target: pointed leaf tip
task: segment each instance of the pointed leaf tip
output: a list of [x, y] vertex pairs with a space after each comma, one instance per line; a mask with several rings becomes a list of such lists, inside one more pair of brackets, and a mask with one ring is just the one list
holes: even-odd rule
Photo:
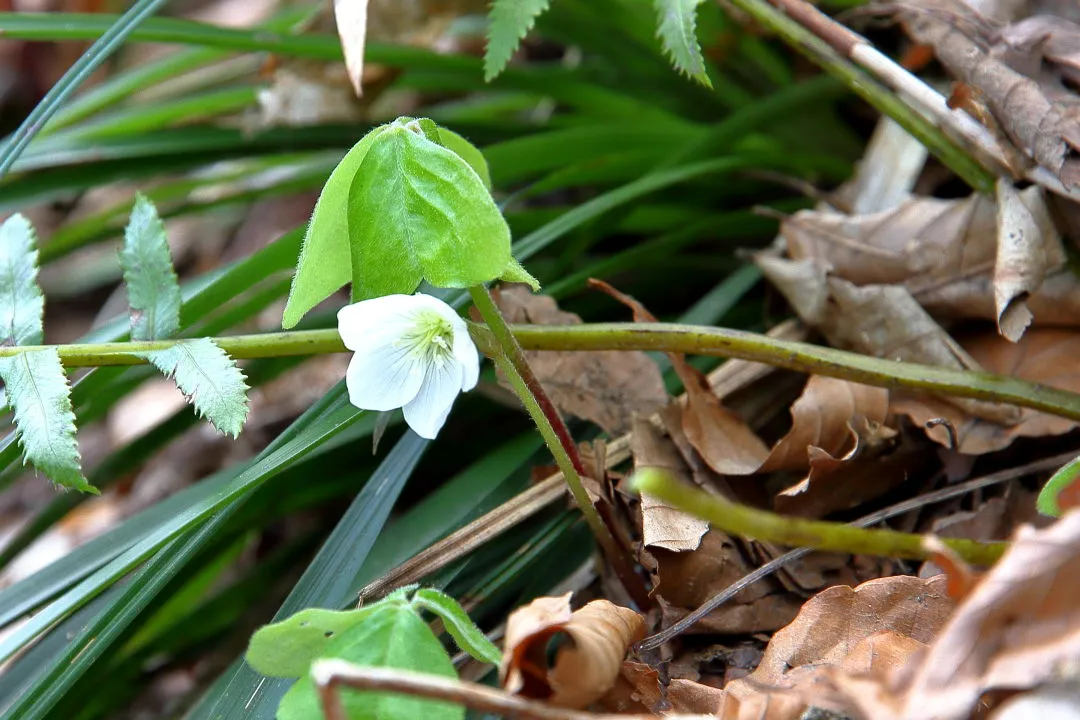
[[42, 321], [44, 305], [44, 298], [37, 282], [38, 264], [38, 254], [33, 226], [24, 216], [15, 213], [0, 225], [0, 343], [19, 345], [36, 345], [41, 343], [43, 335]]
[[179, 318], [182, 298], [177, 277], [173, 266], [164, 226], [153, 203], [140, 193], [136, 197], [125, 233], [123, 247], [120, 253], [120, 260], [131, 311], [131, 338], [138, 341], [168, 339], [179, 330]]
[[70, 387], [58, 353], [53, 346], [0, 359], [0, 377], [4, 380], [8, 401], [14, 409], [15, 430], [26, 461], [59, 486], [96, 494], [97, 490], [88, 483], [81, 470], [80, 459], [70, 395]]
[[713, 87], [706, 71], [704, 57], [696, 36], [696, 18], [697, 8], [704, 0], [654, 0], [658, 18], [658, 34], [662, 42], [663, 47], [677, 70], [709, 88]]
[[208, 338], [182, 341], [169, 348], [139, 354], [174, 381], [200, 415], [208, 420], [220, 431], [233, 437], [239, 436], [249, 410], [245, 377], [232, 358]]
[[536, 20], [549, 6], [549, 0], [495, 0], [490, 11], [488, 29], [488, 41], [484, 57], [484, 77], [486, 82], [490, 82], [503, 71], [524, 38], [532, 28]]

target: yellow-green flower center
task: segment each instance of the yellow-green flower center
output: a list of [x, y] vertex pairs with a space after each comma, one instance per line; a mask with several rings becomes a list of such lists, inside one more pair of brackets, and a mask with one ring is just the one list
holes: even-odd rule
[[410, 352], [418, 356], [426, 363], [443, 362], [453, 357], [453, 328], [450, 321], [435, 312], [427, 311], [421, 311], [416, 314], [414, 323], [411, 329], [401, 338], [400, 343], [409, 348]]

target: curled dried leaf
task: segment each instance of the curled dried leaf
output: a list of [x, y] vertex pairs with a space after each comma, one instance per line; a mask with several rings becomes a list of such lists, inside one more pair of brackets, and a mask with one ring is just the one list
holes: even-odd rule
[[[506, 644], [500, 674], [504, 689], [527, 697], [541, 699], [560, 707], [583, 708], [606, 694], [616, 683], [627, 649], [644, 635], [644, 621], [638, 613], [615, 605], [606, 600], [594, 600], [575, 612], [570, 611], [570, 593], [559, 597], [542, 597], [513, 612], [507, 620]], [[554, 662], [549, 665], [547, 658], [549, 643], [559, 635], [568, 639], [555, 653]]]

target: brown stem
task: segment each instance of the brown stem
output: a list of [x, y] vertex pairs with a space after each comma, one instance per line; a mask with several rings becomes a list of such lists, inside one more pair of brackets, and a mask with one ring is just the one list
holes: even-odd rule
[[[357, 666], [341, 660], [328, 659], [317, 661], [311, 668], [316, 687], [337, 693], [337, 687], [344, 686], [359, 690], [391, 692], [455, 703], [476, 711], [487, 712], [521, 720], [655, 720], [655, 715], [621, 715], [592, 713], [562, 708], [526, 699], [476, 683], [427, 674], [384, 667]], [[704, 720], [715, 716], [668, 716], [678, 718]]]

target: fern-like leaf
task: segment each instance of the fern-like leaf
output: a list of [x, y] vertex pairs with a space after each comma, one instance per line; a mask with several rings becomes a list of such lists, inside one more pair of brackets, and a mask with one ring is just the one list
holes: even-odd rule
[[131, 336], [133, 340], [157, 340], [171, 338], [179, 329], [179, 315], [182, 298], [177, 277], [172, 262], [164, 227], [154, 205], [143, 195], [137, 194], [126, 231], [120, 259], [131, 311]]
[[711, 81], [706, 72], [704, 59], [696, 34], [696, 18], [697, 8], [704, 0], [654, 0], [658, 18], [658, 34], [665, 50], [676, 69], [708, 87], [712, 88]]
[[503, 71], [522, 40], [532, 28], [537, 17], [548, 8], [550, 0], [494, 0], [489, 16], [488, 40], [484, 58], [484, 69], [485, 81], [489, 82]]
[[80, 469], [80, 456], [75, 436], [74, 416], [70, 396], [70, 387], [58, 353], [55, 348], [50, 347], [0, 359], [0, 376], [5, 381], [7, 398], [14, 409], [15, 429], [26, 460], [59, 486], [96, 494], [97, 490], [87, 482]]
[[34, 230], [30, 222], [20, 214], [14, 214], [0, 226], [0, 343], [8, 345], [35, 345], [41, 343], [43, 335], [42, 323], [44, 299], [37, 281], [38, 254], [36, 247]]
[[208, 338], [181, 341], [170, 348], [141, 354], [168, 377], [172, 378], [200, 414], [221, 431], [234, 437], [238, 435], [246, 419], [248, 411], [247, 387], [245, 377], [232, 358]]

